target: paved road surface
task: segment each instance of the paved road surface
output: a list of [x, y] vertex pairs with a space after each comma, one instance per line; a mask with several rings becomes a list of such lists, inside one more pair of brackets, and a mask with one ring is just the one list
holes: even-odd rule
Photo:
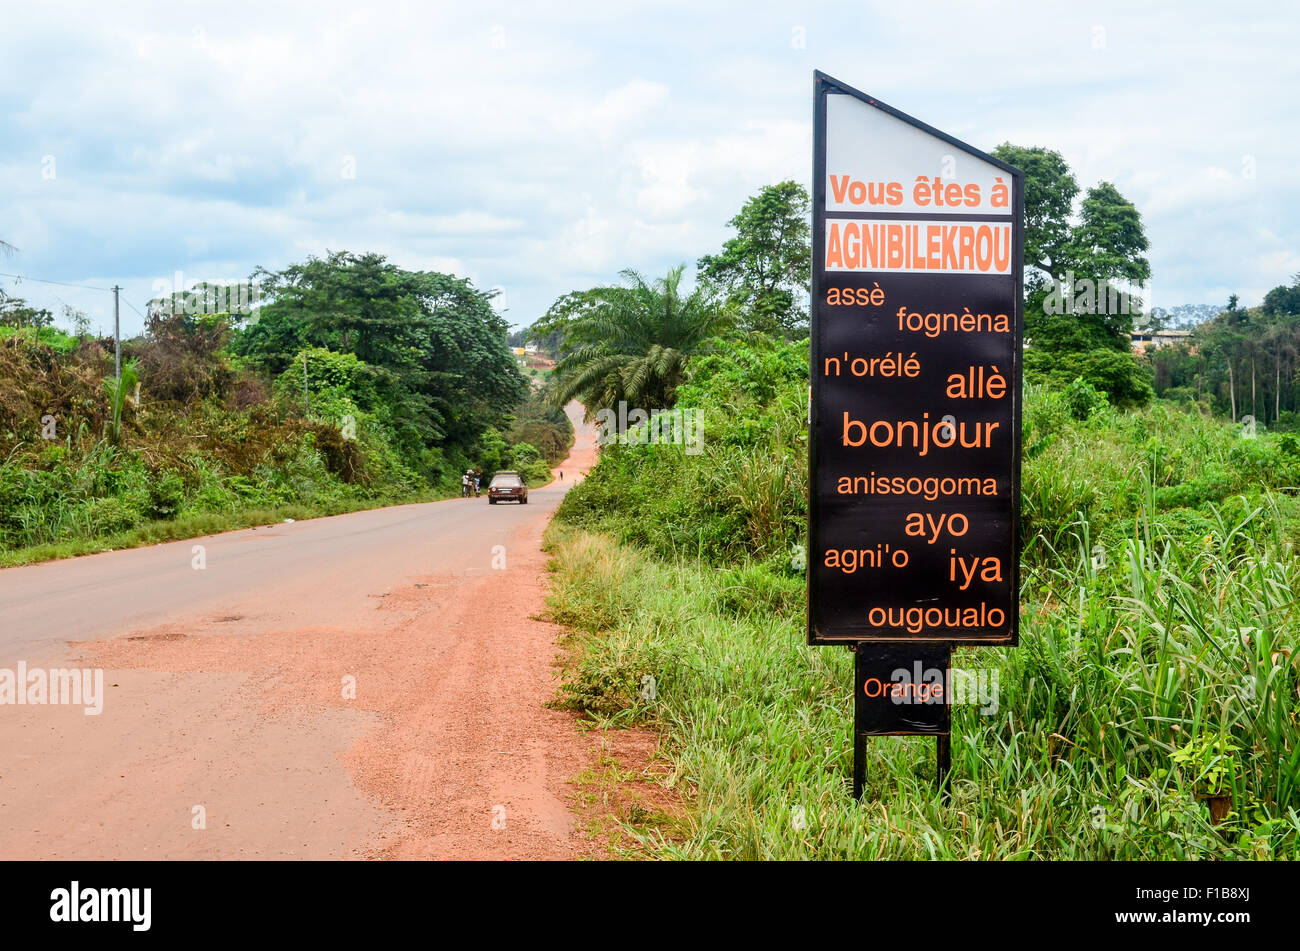
[[[567, 487], [594, 459], [594, 433], [582, 426], [563, 481], [531, 492], [528, 506], [462, 499], [361, 512], [0, 571], [0, 668], [86, 667], [105, 670], [103, 712], [93, 716], [74, 706], [0, 705], [0, 858], [567, 857], [574, 853], [565, 781], [582, 768], [585, 745], [568, 717], [543, 707], [554, 691], [555, 629], [531, 618], [543, 609], [541, 533]], [[194, 568], [198, 544], [206, 567]]]

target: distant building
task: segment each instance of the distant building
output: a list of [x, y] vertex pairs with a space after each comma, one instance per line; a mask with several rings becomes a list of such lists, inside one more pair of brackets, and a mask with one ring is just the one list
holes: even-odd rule
[[1193, 332], [1184, 330], [1136, 330], [1131, 333], [1131, 344], [1134, 351], [1142, 353], [1149, 349], [1158, 349], [1189, 341]]

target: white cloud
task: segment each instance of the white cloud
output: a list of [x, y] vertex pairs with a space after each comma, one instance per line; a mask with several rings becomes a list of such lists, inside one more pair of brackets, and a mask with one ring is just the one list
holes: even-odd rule
[[607, 92], [596, 105], [578, 115], [579, 123], [598, 129], [616, 129], [642, 117], [668, 97], [668, 87], [661, 83], [637, 80]]
[[[981, 148], [1009, 141], [1060, 149], [1084, 186], [1113, 180], [1146, 218], [1155, 281], [1169, 302], [1213, 302], [1235, 287], [1247, 303], [1300, 268], [1300, 182], [1293, 174], [1298, 121], [1295, 11], [1283, 5], [1193, 3], [1149, 9], [1114, 0], [1089, 5], [962, 3], [937, 16], [927, 7], [842, 1], [804, 9], [771, 2], [707, 7], [681, 1], [480, 7], [324, 0], [302, 8], [246, 0], [183, 6], [152, 0], [129, 5], [37, 4], [7, 8], [0, 43], [0, 235], [23, 249], [0, 268], [64, 280], [122, 283], [135, 298], [160, 274], [248, 273], [257, 265], [277, 268], [327, 250], [379, 250], [406, 266], [446, 268], [485, 287], [507, 287], [511, 321], [530, 322], [558, 295], [635, 267], [651, 275], [715, 250], [728, 235], [725, 223], [760, 186], [788, 178], [807, 183], [811, 165], [811, 70], [825, 70]], [[41, 159], [55, 157], [57, 179], [42, 179]]]

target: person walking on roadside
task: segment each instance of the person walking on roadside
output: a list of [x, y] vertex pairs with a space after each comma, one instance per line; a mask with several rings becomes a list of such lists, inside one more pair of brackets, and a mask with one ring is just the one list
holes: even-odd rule
[[462, 475], [462, 497], [465, 498], [469, 497], [469, 482], [470, 478], [468, 470], [466, 473]]

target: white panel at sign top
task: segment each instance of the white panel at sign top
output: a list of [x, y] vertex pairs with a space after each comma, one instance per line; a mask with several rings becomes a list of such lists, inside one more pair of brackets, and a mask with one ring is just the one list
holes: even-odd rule
[[[1013, 211], [1006, 204], [994, 205], [991, 197], [998, 176], [1009, 190], [1012, 176], [953, 145], [852, 96], [833, 93], [826, 96], [826, 136], [827, 180], [825, 185], [826, 211], [868, 212], [987, 213], [1005, 215]], [[915, 201], [914, 188], [918, 176], [924, 176], [932, 186], [936, 177], [943, 179], [942, 184], [975, 185], [979, 187], [979, 203], [966, 205], [965, 196], [959, 205], [938, 204], [930, 197], [921, 202]], [[870, 201], [881, 196], [881, 184], [893, 182], [901, 186], [900, 202]], [[836, 184], [842, 186], [838, 201]]]

